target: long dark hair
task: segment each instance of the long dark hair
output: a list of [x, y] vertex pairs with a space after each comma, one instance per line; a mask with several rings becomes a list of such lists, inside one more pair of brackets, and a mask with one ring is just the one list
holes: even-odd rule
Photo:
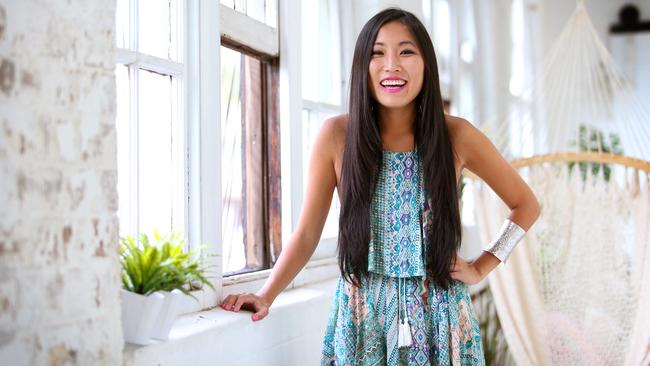
[[431, 221], [427, 232], [426, 253], [427, 277], [446, 290], [451, 282], [450, 269], [460, 244], [461, 228], [453, 149], [445, 120], [436, 58], [431, 40], [422, 24], [412, 13], [396, 8], [388, 8], [375, 15], [365, 24], [358, 37], [354, 51], [350, 82], [349, 115], [339, 188], [342, 199], [339, 226], [338, 252], [340, 270], [345, 280], [357, 286], [361, 285], [360, 279], [368, 274], [368, 259], [370, 232], [370, 208], [383, 150], [379, 126], [376, 113], [378, 109], [369, 89], [369, 63], [378, 31], [386, 23], [397, 20], [404, 24], [415, 38], [424, 61], [424, 72], [422, 88], [416, 99], [415, 141], [423, 170], [424, 189], [430, 199]]

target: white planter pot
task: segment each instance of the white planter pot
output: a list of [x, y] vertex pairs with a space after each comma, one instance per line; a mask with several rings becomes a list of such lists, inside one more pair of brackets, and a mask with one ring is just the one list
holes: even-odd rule
[[122, 324], [125, 341], [131, 343], [142, 345], [149, 343], [154, 324], [162, 306], [164, 301], [164, 296], [159, 293], [155, 293], [145, 296], [121, 289], [122, 320]]
[[154, 326], [151, 337], [160, 340], [168, 340], [169, 334], [174, 322], [179, 314], [181, 302], [184, 295], [182, 291], [175, 289], [170, 292], [158, 292], [164, 295], [164, 301]]

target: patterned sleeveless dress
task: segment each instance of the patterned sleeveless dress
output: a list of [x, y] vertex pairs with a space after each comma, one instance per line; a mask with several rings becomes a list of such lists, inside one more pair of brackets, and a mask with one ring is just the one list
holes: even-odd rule
[[[371, 238], [369, 243], [368, 276], [362, 279], [360, 288], [349, 285], [340, 274], [323, 341], [321, 365], [390, 365], [485, 365], [478, 322], [466, 284], [456, 280], [446, 291], [425, 278], [426, 237], [424, 229], [432, 217], [423, 187], [417, 148], [406, 152], [384, 151], [375, 194], [371, 206]], [[399, 325], [403, 321], [409, 324], [411, 341], [398, 348], [398, 336], [406, 329]]]

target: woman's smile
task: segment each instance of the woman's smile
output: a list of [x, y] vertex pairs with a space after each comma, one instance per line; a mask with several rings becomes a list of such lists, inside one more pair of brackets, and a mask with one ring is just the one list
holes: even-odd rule
[[396, 93], [402, 91], [405, 87], [408, 82], [404, 79], [399, 77], [388, 77], [381, 80], [380, 84], [383, 91], [390, 93]]

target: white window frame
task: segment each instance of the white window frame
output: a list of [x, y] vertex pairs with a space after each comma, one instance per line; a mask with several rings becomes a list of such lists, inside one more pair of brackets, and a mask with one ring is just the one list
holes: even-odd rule
[[[185, 77], [186, 73], [186, 67], [183, 61], [187, 59], [183, 52], [186, 48], [184, 42], [179, 37], [177, 47], [179, 62], [139, 52], [138, 16], [140, 0], [129, 0], [129, 49], [116, 47], [116, 67], [124, 66], [128, 67], [130, 97], [129, 150], [132, 157], [128, 175], [129, 179], [128, 186], [129, 204], [126, 222], [121, 221], [120, 225], [126, 225], [125, 234], [136, 237], [140, 232], [139, 215], [139, 152], [139, 74], [140, 70], [166, 75], [176, 79], [176, 91], [178, 108], [176, 118], [178, 122], [175, 134], [180, 137], [176, 143], [175, 159], [176, 163], [182, 165], [174, 171], [186, 171], [185, 149], [186, 145], [185, 138], [186, 134], [185, 127], [186, 116], [184, 96], [186, 87]], [[173, 212], [182, 212], [182, 218], [177, 216], [175, 221], [183, 221], [183, 227], [187, 229], [187, 210], [184, 203], [184, 197], [187, 197], [186, 186], [186, 177], [182, 175], [176, 178], [173, 205]], [[183, 1], [179, 1], [177, 7], [177, 34], [186, 34], [183, 28], [187, 25], [186, 12], [183, 6]]]
[[[178, 57], [181, 61], [174, 61], [138, 52], [138, 0], [131, 0], [129, 4], [130, 12], [129, 49], [117, 48], [116, 53], [116, 65], [129, 65], [129, 71], [141, 69], [175, 77], [178, 85], [178, 129], [176, 133], [181, 137], [177, 159], [182, 167], [177, 186], [182, 188], [176, 193], [175, 205], [183, 209], [184, 233], [191, 250], [203, 246], [202, 254], [206, 259], [206, 265], [217, 270], [209, 272], [209, 278], [216, 291], [203, 289], [191, 292], [200, 301], [195, 301], [188, 297], [182, 307], [182, 312], [191, 312], [214, 306], [221, 293], [221, 260], [218, 256], [221, 233], [221, 217], [220, 204], [221, 184], [219, 161], [220, 147], [215, 141], [220, 141], [219, 120], [220, 115], [219, 106], [214, 100], [219, 100], [219, 56], [220, 38], [218, 32], [219, 6], [212, 0], [179, 1], [177, 11]], [[137, 218], [138, 159], [136, 155], [130, 168], [128, 223], [121, 223], [129, 226], [128, 233], [137, 234], [138, 227]], [[137, 155], [138, 80], [137, 76], [130, 78], [131, 102], [130, 118], [136, 123], [130, 123], [130, 151]]]
[[[302, 111], [300, 47], [301, 38], [300, 19], [300, 2], [278, 0], [278, 27], [274, 28], [212, 0], [179, 1], [179, 27], [184, 27], [178, 39], [182, 62], [172, 61], [126, 49], [118, 49], [116, 53], [117, 64], [125, 64], [176, 77], [180, 87], [179, 94], [179, 119], [185, 141], [181, 152], [184, 171], [179, 187], [184, 187], [180, 204], [184, 205], [185, 233], [190, 249], [203, 248], [201, 253], [210, 269], [209, 278], [215, 290], [205, 288], [191, 292], [198, 301], [186, 296], [180, 313], [190, 313], [213, 307], [227, 294], [245, 291], [258, 291], [270, 273], [271, 269], [223, 277], [222, 251], [221, 144], [220, 117], [220, 51], [222, 35], [259, 52], [273, 56], [280, 55], [279, 86], [280, 91], [279, 102], [281, 136], [282, 212], [282, 242], [287, 242], [296, 226], [303, 201], [302, 140]], [[287, 288], [332, 278], [338, 274], [337, 258], [313, 258]], [[143, 0], [130, 0], [131, 48], [135, 49], [133, 42], [137, 42], [137, 2]], [[137, 115], [138, 111], [132, 95], [131, 113]], [[133, 94], [137, 94], [137, 79], [131, 87]], [[130, 168], [137, 173], [137, 166]]]
[[[281, 148], [282, 242], [286, 244], [297, 225], [303, 202], [304, 189], [303, 184], [303, 166], [302, 115], [303, 103], [301, 86], [301, 24], [295, 20], [301, 17], [301, 2], [292, 0], [278, 0], [278, 28], [271, 27], [223, 5], [220, 6], [222, 26], [221, 35], [260, 52], [274, 56], [280, 55], [279, 86], [280, 92], [279, 99]], [[332, 278], [338, 275], [338, 265], [335, 257], [320, 256], [316, 254], [330, 245], [336, 246], [336, 239], [324, 239], [319, 245], [317, 252], [293, 281], [288, 285], [287, 289]], [[273, 269], [267, 269], [222, 278], [222, 285], [219, 297], [234, 293], [247, 292], [254, 292], [260, 289]], [[341, 108], [329, 105], [324, 108]], [[235, 21], [238, 16], [241, 20]], [[249, 18], [245, 20], [240, 17]]]
[[220, 66], [219, 4], [211, 0], [187, 1], [188, 26], [186, 37], [187, 46], [186, 50], [187, 60], [188, 89], [186, 95], [187, 113], [188, 169], [187, 199], [188, 209], [188, 232], [190, 247], [194, 249], [202, 247], [206, 265], [211, 269], [208, 275], [214, 290], [205, 287], [191, 293], [198, 301], [186, 297], [181, 312], [189, 313], [215, 306], [221, 295], [222, 288], [221, 231], [221, 176], [220, 159], [221, 155], [220, 110]]
[[188, 218], [189, 238], [192, 247], [204, 245], [207, 265], [215, 270], [209, 274], [214, 290], [206, 288], [191, 292], [198, 302], [186, 297], [180, 313], [190, 313], [213, 307], [228, 293], [239, 292], [254, 285], [256, 291], [260, 286], [260, 278], [266, 278], [271, 270], [266, 270], [231, 276], [224, 282], [222, 257], [223, 249], [221, 225], [222, 225], [221, 153], [220, 108], [220, 52], [222, 35], [257, 51], [272, 55], [279, 55], [278, 30], [234, 10], [215, 1], [201, 0], [197, 3], [188, 2], [188, 23], [198, 25], [188, 28], [188, 77], [190, 86], [187, 95], [188, 100], [189, 126], [188, 136], [189, 178]]
[[254, 50], [272, 57], [277, 57], [279, 54], [279, 42], [278, 29], [250, 17], [245, 14], [224, 5], [220, 5], [220, 32], [223, 37], [230, 39], [239, 44], [247, 46]]

